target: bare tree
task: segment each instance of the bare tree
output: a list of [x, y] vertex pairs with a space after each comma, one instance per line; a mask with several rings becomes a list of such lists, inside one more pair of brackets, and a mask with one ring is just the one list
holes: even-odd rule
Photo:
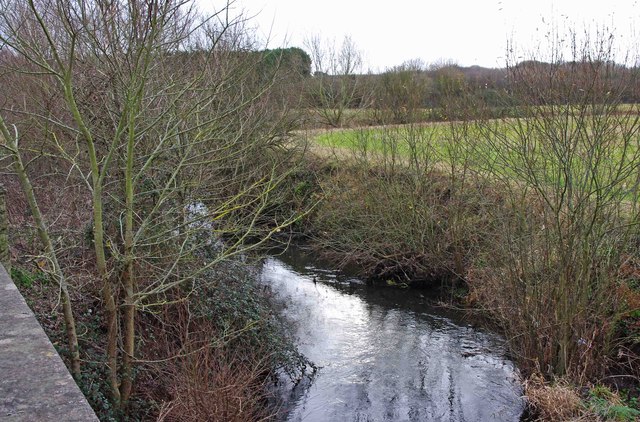
[[357, 76], [361, 71], [362, 65], [362, 55], [353, 41], [349, 36], [345, 36], [340, 46], [336, 46], [335, 42], [324, 42], [319, 35], [315, 35], [305, 40], [305, 46], [309, 51], [312, 60], [313, 78], [309, 83], [308, 87], [311, 105], [318, 115], [323, 123], [335, 127], [339, 127], [344, 123], [346, 111], [351, 108], [359, 107], [363, 96], [360, 90], [360, 86]]
[[47, 142], [91, 191], [93, 239], [96, 275], [100, 282], [107, 330], [106, 352], [112, 397], [117, 406], [125, 409], [133, 389], [136, 348], [136, 312], [167, 303], [169, 292], [184, 288], [184, 294], [214, 266], [261, 243], [300, 217], [296, 214], [272, 221], [265, 215], [276, 188], [285, 175], [281, 165], [287, 127], [286, 110], [273, 110], [267, 100], [272, 79], [257, 78], [252, 41], [247, 35], [243, 17], [229, 19], [229, 2], [217, 13], [204, 19], [198, 17], [191, 1], [107, 1], [31, 0], [25, 4], [12, 0], [0, 1], [0, 40], [29, 66], [7, 69], [39, 81], [62, 101], [48, 115], [36, 112], [47, 106], [26, 104], [22, 112], [47, 126]]

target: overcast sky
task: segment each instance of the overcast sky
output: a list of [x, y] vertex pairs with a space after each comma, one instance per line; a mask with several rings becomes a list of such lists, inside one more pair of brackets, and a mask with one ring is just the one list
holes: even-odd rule
[[[252, 22], [263, 39], [269, 37], [269, 47], [294, 46], [303, 47], [303, 40], [311, 34], [320, 34], [323, 38], [340, 40], [348, 34], [364, 54], [367, 69], [378, 71], [412, 59], [420, 59], [427, 63], [451, 60], [465, 66], [474, 65], [500, 67], [504, 66], [507, 41], [511, 40], [522, 49], [532, 50], [554, 24], [558, 27], [593, 28], [605, 26], [613, 30], [619, 45], [635, 45], [638, 40], [636, 27], [640, 28], [640, 6], [637, 0], [379, 0], [315, 0], [237, 0], [233, 6], [236, 12], [243, 10], [253, 17]], [[198, 0], [204, 7], [219, 7], [223, 2], [208, 0]]]

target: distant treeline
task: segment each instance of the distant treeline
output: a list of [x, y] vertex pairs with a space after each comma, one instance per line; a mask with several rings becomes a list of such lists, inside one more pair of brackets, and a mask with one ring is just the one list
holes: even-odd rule
[[[277, 108], [304, 110], [317, 117], [306, 121], [310, 125], [339, 127], [348, 124], [398, 124], [419, 121], [436, 121], [460, 119], [481, 111], [485, 116], [502, 117], [519, 115], [518, 107], [535, 105], [570, 104], [574, 101], [570, 96], [557, 97], [539, 94], [537, 87], [549, 81], [571, 81], [572, 87], [557, 87], [562, 93], [575, 92], [575, 98], [582, 98], [581, 91], [609, 86], [622, 103], [639, 103], [640, 97], [637, 81], [638, 69], [610, 62], [586, 61], [570, 61], [557, 63], [529, 60], [500, 68], [489, 68], [478, 66], [463, 67], [453, 63], [444, 63], [427, 65], [420, 61], [409, 61], [380, 73], [364, 73], [349, 64], [332, 63], [331, 71], [320, 71], [309, 53], [302, 48], [291, 47], [265, 50], [236, 49], [220, 51], [183, 51], [166, 56], [175, 62], [175, 66], [187, 72], [195, 72], [204, 63], [212, 67], [224, 55], [224, 60], [236, 63], [237, 69], [245, 74], [245, 81], [257, 85], [268, 84], [272, 87], [269, 97]], [[9, 49], [0, 51], [0, 63], [15, 62], [16, 58]], [[598, 79], [580, 78], [581, 74], [592, 76], [594, 67], [598, 68]], [[336, 55], [333, 60], [354, 61], [352, 56]], [[353, 110], [363, 111], [355, 121]], [[528, 90], [528, 95], [515, 95], [522, 90]], [[527, 98], [527, 103], [523, 105], [521, 98]]]
[[[598, 84], [598, 88], [609, 85], [623, 103], [638, 103], [640, 99], [636, 81], [639, 69], [614, 63], [580, 62], [549, 63], [533, 60], [524, 61], [503, 68], [467, 67], [449, 63], [428, 66], [418, 61], [404, 63], [378, 74], [331, 74], [312, 70], [312, 59], [301, 47], [258, 51], [261, 64], [257, 69], [262, 75], [271, 76], [276, 72], [287, 77], [279, 80], [288, 82], [279, 90], [282, 99], [301, 108], [323, 110], [324, 124], [332, 126], [341, 126], [350, 109], [369, 110], [370, 123], [405, 123], [416, 120], [444, 120], [460, 118], [459, 114], [469, 107], [449, 107], [451, 101], [464, 99], [468, 106], [480, 108], [498, 117], [517, 114], [517, 106], [544, 105], [572, 102], [570, 97], [557, 98], [547, 95], [536, 95], [536, 86], [549, 80], [572, 81], [577, 98], [581, 98], [580, 92], [594, 88], [593, 83]], [[580, 75], [593, 71], [594, 66], [598, 67], [600, 76], [597, 81], [584, 79], [582, 85]], [[531, 91], [526, 104], [521, 104], [514, 92], [522, 89]]]

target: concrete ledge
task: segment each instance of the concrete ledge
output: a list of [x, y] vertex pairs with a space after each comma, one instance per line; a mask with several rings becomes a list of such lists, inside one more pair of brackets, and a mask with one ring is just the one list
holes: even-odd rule
[[0, 421], [54, 421], [58, 422], [69, 421], [99, 421], [91, 408], [22, 296], [2, 265], [0, 265]]

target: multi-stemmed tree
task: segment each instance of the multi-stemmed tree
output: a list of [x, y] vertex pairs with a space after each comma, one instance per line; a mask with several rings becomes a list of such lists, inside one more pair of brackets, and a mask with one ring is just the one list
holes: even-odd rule
[[[69, 173], [84, 185], [90, 197], [94, 271], [100, 287], [107, 331], [106, 350], [111, 394], [116, 405], [124, 409], [132, 393], [136, 355], [136, 313], [169, 302], [168, 292], [182, 291], [185, 296], [217, 263], [243, 252], [297, 218], [294, 214], [278, 220], [265, 216], [284, 173], [281, 163], [288, 127], [287, 110], [272, 107], [269, 92], [274, 76], [264, 77], [242, 17], [230, 19], [230, 3], [206, 19], [197, 13], [191, 0], [99, 0], [90, 2], [67, 0], [0, 1], [0, 38], [5, 74], [30, 83], [47, 93], [48, 101], [30, 91], [6, 103], [1, 127], [3, 149], [20, 179], [31, 206], [45, 250], [61, 288], [74, 373], [79, 374], [80, 367], [72, 308], [67, 292], [72, 283], [67, 282], [48, 233], [49, 227], [39, 211], [18, 137], [21, 125], [12, 130], [11, 117], [20, 114], [37, 130], [26, 130], [27, 134], [37, 133], [48, 155], [67, 163], [59, 171]], [[23, 135], [23, 144], [35, 140]]]

